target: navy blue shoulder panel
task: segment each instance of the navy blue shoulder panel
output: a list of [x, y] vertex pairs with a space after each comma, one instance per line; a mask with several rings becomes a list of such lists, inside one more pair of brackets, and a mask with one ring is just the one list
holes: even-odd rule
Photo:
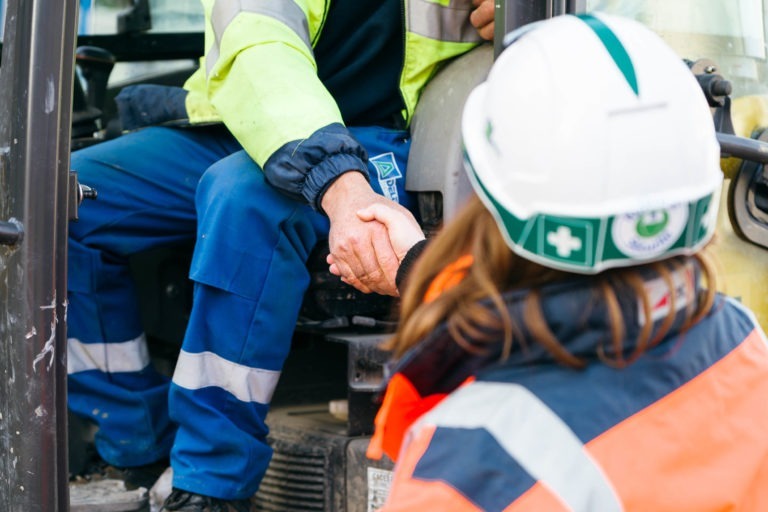
[[322, 211], [320, 205], [323, 195], [329, 186], [337, 177], [346, 172], [357, 171], [361, 173], [368, 179], [367, 164], [367, 152], [342, 124], [334, 123], [315, 131], [309, 138], [289, 142], [273, 153], [264, 165], [264, 171], [267, 181], [282, 192], [293, 198], [307, 203], [318, 211]]
[[552, 363], [511, 367], [499, 364], [478, 374], [477, 381], [513, 382], [525, 386], [566, 422], [583, 443], [587, 443], [607, 430], [684, 385], [730, 353], [756, 328], [752, 319], [737, 307], [718, 296], [710, 313], [705, 319], [684, 333], [665, 340], [628, 367], [623, 369], [612, 368], [597, 360], [592, 360], [585, 370], [574, 370]]
[[[491, 511], [501, 511], [535, 484], [536, 480], [505, 451], [486, 429], [458, 429], [441, 427], [436, 430], [429, 447], [415, 467], [413, 477], [427, 481], [443, 481], [458, 491], [482, 510]], [[461, 455], [457, 457], [457, 446], [461, 446]]]

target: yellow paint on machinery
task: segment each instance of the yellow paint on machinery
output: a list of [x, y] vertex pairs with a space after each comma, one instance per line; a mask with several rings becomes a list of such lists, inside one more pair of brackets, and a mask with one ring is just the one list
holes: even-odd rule
[[738, 237], [734, 230], [728, 217], [727, 202], [727, 190], [730, 180], [725, 180], [723, 188], [717, 228], [711, 252], [714, 256], [719, 278], [718, 289], [722, 292], [739, 300], [753, 311], [764, 330], [768, 330], [768, 249], [759, 247]]

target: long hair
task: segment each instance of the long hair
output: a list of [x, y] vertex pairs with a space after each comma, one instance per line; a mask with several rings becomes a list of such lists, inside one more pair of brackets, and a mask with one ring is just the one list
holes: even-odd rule
[[[512, 252], [503, 239], [494, 219], [478, 198], [474, 198], [430, 243], [408, 276], [401, 302], [400, 324], [394, 335], [385, 345], [397, 359], [432, 332], [438, 325], [445, 323], [453, 340], [469, 352], [481, 351], [485, 344], [503, 341], [502, 358], [506, 358], [514, 348], [516, 339], [522, 341], [521, 326], [560, 363], [574, 368], [583, 367], [584, 361], [570, 353], [553, 334], [541, 306], [541, 287], [546, 284], [572, 278], [573, 274], [548, 268], [525, 259]], [[645, 313], [645, 318], [651, 318], [652, 305], [637, 267], [614, 269], [592, 276], [592, 283], [608, 310], [612, 349], [607, 352], [603, 346], [597, 348], [598, 355], [607, 363], [619, 367], [626, 366], [662, 339], [672, 326], [676, 313], [673, 273], [684, 266], [688, 258], [678, 257], [650, 264], [669, 288], [672, 303], [667, 316], [652, 339], [653, 322], [646, 322], [639, 334], [635, 350], [625, 358], [623, 347], [626, 330], [621, 313], [617, 293], [634, 293]], [[714, 300], [716, 282], [713, 266], [703, 250], [694, 257], [698, 261], [707, 286], [699, 301], [690, 301], [686, 308], [684, 330], [697, 322], [710, 310]], [[459, 283], [443, 292], [434, 300], [425, 303], [424, 297], [434, 279], [446, 266], [467, 254], [473, 256], [473, 263]], [[529, 289], [525, 300], [523, 326], [517, 325], [510, 316], [501, 294], [514, 289]]]

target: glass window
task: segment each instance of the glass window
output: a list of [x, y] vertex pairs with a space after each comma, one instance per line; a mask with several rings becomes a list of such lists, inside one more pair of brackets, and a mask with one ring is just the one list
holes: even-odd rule
[[712, 60], [719, 66], [721, 74], [733, 82], [735, 96], [768, 92], [768, 68], [766, 64], [766, 35], [765, 8], [763, 0], [642, 0], [631, 2], [622, 0], [587, 0], [587, 11], [596, 10], [625, 16], [638, 20], [654, 30], [683, 58], [694, 60], [705, 58]]
[[[202, 31], [204, 22], [202, 3], [198, 0], [149, 0], [152, 23], [151, 32], [181, 32]], [[130, 8], [132, 4], [132, 0], [80, 0], [80, 19], [79, 30], [81, 34], [113, 34], [117, 32], [117, 23], [118, 15]]]
[[4, 31], [5, 21], [6, 4], [7, 4], [6, 0], [0, 0], [0, 40], [2, 37], [2, 35]]
[[[200, 0], [149, 0], [151, 23], [150, 33], [169, 33], [200, 32], [204, 31], [204, 19], [203, 8]], [[115, 35], [118, 29], [118, 17], [132, 7], [134, 0], [79, 0], [80, 6], [79, 33], [85, 35]], [[155, 74], [175, 71], [192, 70], [197, 62], [183, 61], [166, 61], [162, 62], [118, 62], [110, 75], [109, 84], [115, 86], [144, 77], [148, 78]]]

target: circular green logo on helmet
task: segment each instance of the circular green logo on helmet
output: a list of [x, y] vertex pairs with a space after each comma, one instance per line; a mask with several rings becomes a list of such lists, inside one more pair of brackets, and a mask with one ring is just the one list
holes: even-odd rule
[[667, 227], [669, 220], [669, 213], [665, 210], [659, 210], [661, 211], [651, 212], [640, 215], [635, 226], [637, 234], [642, 237], [647, 238], [658, 236]]
[[659, 256], [673, 246], [683, 232], [687, 223], [689, 213], [687, 204], [678, 204], [666, 208], [619, 215], [613, 218], [611, 232], [613, 242], [617, 249], [630, 258], [641, 260], [645, 260]]

